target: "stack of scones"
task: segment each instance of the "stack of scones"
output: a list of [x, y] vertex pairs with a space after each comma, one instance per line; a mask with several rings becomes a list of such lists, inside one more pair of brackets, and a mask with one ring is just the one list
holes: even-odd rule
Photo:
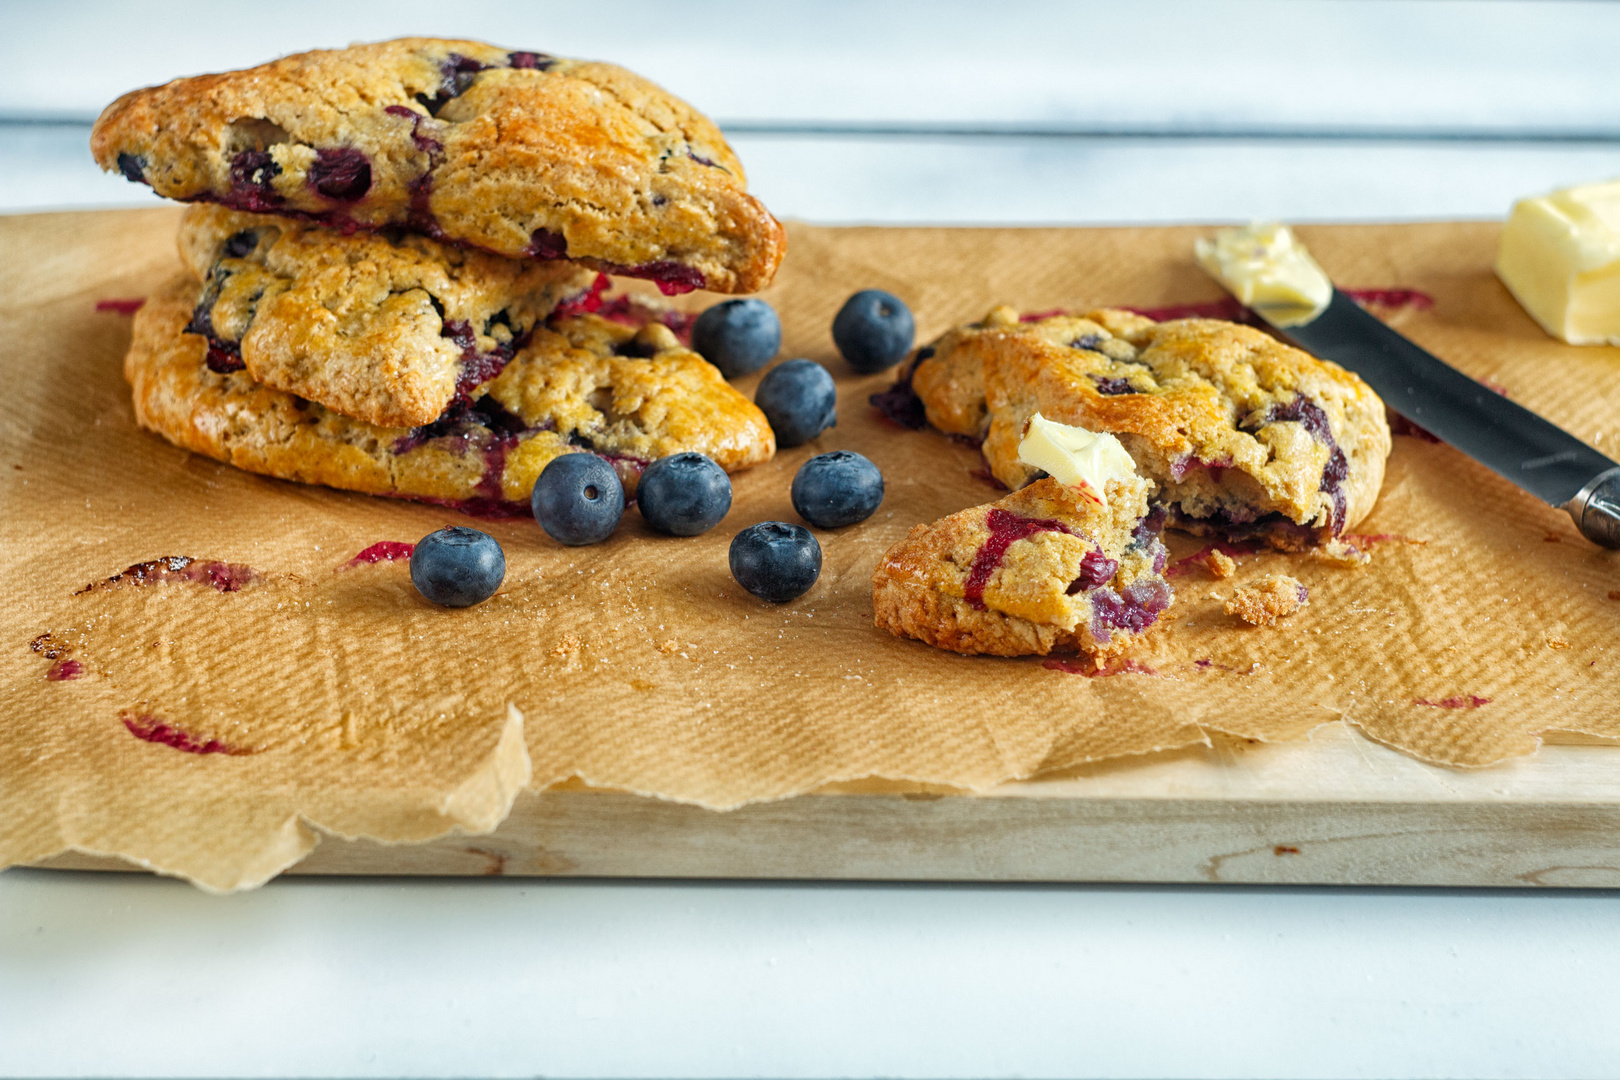
[[682, 450], [704, 453], [729, 472], [770, 459], [776, 446], [765, 416], [682, 340], [689, 318], [633, 294], [607, 298], [611, 275], [652, 280], [666, 296], [698, 289], [745, 294], [769, 284], [786, 248], [782, 228], [746, 189], [743, 169], [711, 120], [621, 67], [458, 41], [417, 38], [295, 55], [249, 70], [188, 78], [124, 95], [103, 112], [91, 136], [98, 163], [188, 204], [177, 239], [186, 272], [160, 289], [138, 312], [125, 369], [139, 422], [176, 445], [257, 473], [336, 488], [436, 502], [480, 513], [524, 513], [540, 470], [563, 453], [593, 452], [613, 464], [629, 494], [647, 463]]

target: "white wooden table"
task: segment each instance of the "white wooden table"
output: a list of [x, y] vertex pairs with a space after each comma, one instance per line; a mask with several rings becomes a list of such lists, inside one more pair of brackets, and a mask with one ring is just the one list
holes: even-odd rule
[[[178, 883], [139, 877], [12, 871], [0, 875], [0, 1075], [463, 1075], [1602, 1076], [1620, 1063], [1620, 897], [1606, 892], [1515, 893], [1424, 890], [285, 880], [248, 895], [216, 900]], [[760, 194], [779, 215], [834, 222], [1109, 222], [1278, 218], [1330, 220], [1501, 216], [1515, 196], [1620, 171], [1620, 5], [1552, 2], [1003, 4], [873, 3], [322, 3], [294, 0], [276, 5], [5, 4], [9, 75], [0, 85], [0, 210], [143, 204], [149, 193], [93, 171], [84, 147], [88, 119], [118, 91], [182, 73], [252, 63], [281, 51], [414, 32], [461, 35], [622, 62], [662, 82], [725, 122]]]

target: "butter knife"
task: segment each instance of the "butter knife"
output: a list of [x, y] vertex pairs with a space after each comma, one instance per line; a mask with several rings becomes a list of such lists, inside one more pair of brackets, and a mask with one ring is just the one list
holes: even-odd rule
[[[1272, 226], [1261, 242], [1286, 256], [1281, 266], [1260, 267], [1261, 245], [1249, 244], [1246, 262], [1236, 268], [1216, 250], [1243, 241], [1240, 229], [1199, 245], [1199, 259], [1217, 280], [1296, 347], [1339, 364], [1362, 378], [1395, 412], [1544, 502], [1569, 513], [1581, 533], [1600, 546], [1620, 549], [1620, 464], [1536, 414], [1456, 370], [1379, 320], [1332, 284], [1283, 227]], [[1310, 269], [1321, 275], [1318, 283], [1306, 280]]]

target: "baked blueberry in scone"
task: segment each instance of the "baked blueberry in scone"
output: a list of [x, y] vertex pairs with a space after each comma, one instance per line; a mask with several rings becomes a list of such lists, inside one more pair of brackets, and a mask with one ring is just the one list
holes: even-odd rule
[[99, 164], [174, 200], [215, 202], [239, 210], [302, 216], [343, 230], [400, 228], [509, 257], [574, 260], [609, 273], [649, 278], [671, 293], [703, 288], [724, 292], [755, 292], [771, 280], [785, 248], [782, 228], [747, 190], [743, 169], [713, 122], [650, 82], [613, 65], [503, 49], [472, 41], [411, 38], [289, 56], [252, 69], [187, 78], [126, 94], [105, 109], [92, 131], [91, 148]]
[[499, 375], [475, 387], [428, 425], [390, 428], [353, 419], [310, 400], [257, 383], [246, 370], [220, 371], [209, 365], [210, 341], [191, 327], [202, 286], [185, 276], [170, 283], [137, 312], [125, 369], [139, 422], [176, 445], [260, 474], [348, 490], [456, 505], [472, 511], [525, 514], [534, 479], [559, 454], [591, 451], [611, 461], [631, 492], [643, 466], [666, 454], [695, 449], [731, 471], [770, 459], [775, 443], [763, 414], [703, 359], [682, 346], [667, 327], [654, 322], [637, 329], [589, 315], [555, 319], [534, 331]]
[[567, 263], [506, 259], [408, 234], [365, 233], [348, 236], [296, 220], [197, 204], [184, 214], [178, 240], [182, 258], [205, 286], [189, 326], [209, 339], [209, 366], [222, 373], [242, 367], [259, 383], [315, 401], [347, 416], [384, 427], [417, 426], [434, 421], [456, 400], [498, 373], [563, 298], [587, 294], [596, 273]]
[[1116, 435], [1153, 488], [1153, 500], [1168, 511], [1170, 524], [1196, 532], [1263, 536], [1277, 546], [1297, 548], [1335, 536], [1367, 515], [1377, 497], [1391, 443], [1382, 400], [1358, 377], [1249, 327], [1207, 318], [1159, 322], [1115, 308], [1021, 321], [1015, 310], [1001, 306], [979, 323], [951, 330], [924, 352], [910, 383], [935, 428], [979, 440], [995, 477], [1014, 489], [1029, 481], [1035, 471], [1016, 457], [1020, 432], [1035, 411], [1053, 420]]
[[1126, 470], [1102, 481], [1106, 502], [1098, 498], [1093, 487], [1045, 476], [991, 504], [968, 509], [916, 528], [881, 559], [872, 579], [876, 626], [952, 651], [1010, 656], [1072, 651], [1100, 659], [1123, 651], [1168, 608], [1173, 595], [1163, 573], [1167, 554], [1159, 536], [1164, 514], [1148, 511], [1148, 484]]

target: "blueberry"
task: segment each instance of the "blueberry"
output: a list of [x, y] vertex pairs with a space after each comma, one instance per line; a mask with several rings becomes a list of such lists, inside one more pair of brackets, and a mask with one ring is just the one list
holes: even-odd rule
[[444, 528], [429, 534], [416, 544], [410, 559], [410, 571], [413, 584], [428, 601], [447, 607], [468, 607], [482, 602], [494, 594], [504, 579], [506, 564], [502, 548], [492, 536], [477, 530], [460, 526]]
[[883, 501], [885, 489], [882, 473], [868, 458], [851, 451], [835, 451], [813, 457], [799, 468], [792, 485], [791, 496], [795, 510], [806, 520], [820, 528], [837, 528], [863, 521], [872, 515]]
[[323, 196], [338, 202], [353, 202], [363, 197], [370, 189], [372, 182], [372, 172], [369, 160], [363, 152], [352, 148], [319, 149], [316, 159], [309, 167], [306, 174], [306, 182]]
[[139, 183], [148, 183], [144, 174], [147, 164], [146, 159], [142, 156], [124, 152], [117, 155], [117, 165], [120, 172], [128, 181]]
[[890, 368], [910, 351], [915, 333], [913, 316], [903, 301], [885, 291], [871, 289], [857, 292], [847, 300], [834, 319], [832, 334], [839, 351], [854, 370], [863, 374], [871, 374]]
[[624, 513], [625, 501], [623, 487], [612, 466], [604, 459], [589, 453], [568, 453], [551, 461], [537, 479], [531, 497], [531, 507], [536, 520], [553, 539], [565, 545], [576, 546], [598, 543], [612, 535]]
[[661, 458], [647, 467], [637, 484], [637, 503], [642, 517], [657, 531], [676, 536], [693, 536], [708, 531], [721, 521], [730, 509], [733, 489], [728, 476], [714, 461], [699, 452], [683, 452]]
[[692, 331], [692, 347], [730, 379], [756, 371], [775, 356], [781, 345], [781, 326], [777, 314], [770, 305], [759, 299], [731, 299], [710, 307], [697, 318]]
[[729, 561], [732, 576], [741, 586], [754, 595], [771, 603], [784, 603], [801, 595], [813, 585], [819, 576], [822, 560], [820, 545], [809, 531], [801, 526], [768, 520], [737, 533], [730, 546]]
[[777, 366], [764, 377], [756, 392], [756, 403], [764, 413], [774, 432], [778, 448], [799, 446], [820, 434], [825, 429], [836, 425], [836, 388], [832, 378], [823, 366], [807, 359], [794, 359]]

